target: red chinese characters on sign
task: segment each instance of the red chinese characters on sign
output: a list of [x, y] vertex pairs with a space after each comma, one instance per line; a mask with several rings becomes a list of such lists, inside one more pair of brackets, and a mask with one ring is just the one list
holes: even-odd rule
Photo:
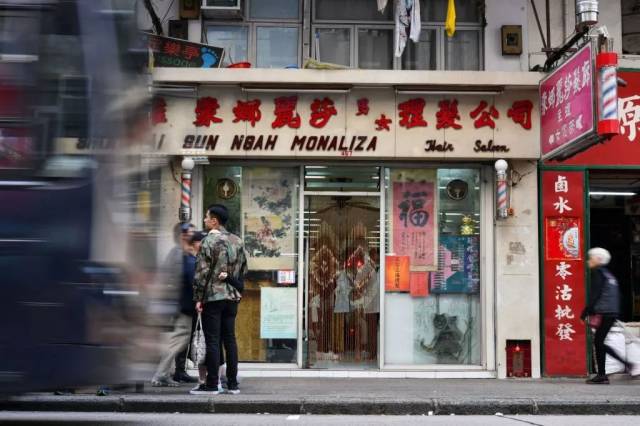
[[492, 104], [488, 110], [484, 110], [488, 107], [488, 103], [486, 101], [482, 100], [476, 109], [470, 112], [470, 117], [474, 119], [474, 128], [489, 127], [495, 130], [495, 123], [494, 119], [499, 119], [499, 113]]
[[275, 107], [274, 111], [275, 119], [271, 125], [273, 129], [280, 128], [286, 126], [296, 129], [300, 128], [301, 120], [300, 115], [296, 112], [297, 102], [297, 96], [291, 96], [289, 97], [279, 97], [274, 100]]
[[582, 219], [584, 214], [584, 181], [583, 172], [565, 171], [543, 171], [542, 180], [543, 203], [542, 207], [545, 227], [544, 238], [544, 304], [545, 374], [552, 376], [582, 376], [586, 374], [586, 329], [579, 319], [579, 314], [585, 303], [585, 296]]
[[323, 128], [328, 122], [333, 115], [337, 115], [337, 111], [334, 105], [334, 102], [329, 98], [326, 97], [321, 100], [316, 99], [312, 102], [311, 107], [311, 116], [309, 120], [310, 125], [316, 128]]
[[196, 119], [193, 123], [196, 127], [205, 126], [209, 127], [211, 123], [220, 123], [224, 120], [216, 116], [217, 111], [220, 106], [216, 98], [207, 97], [197, 99], [197, 104], [195, 110], [196, 115]]
[[369, 100], [366, 98], [362, 98], [357, 100], [357, 106], [358, 110], [356, 114], [356, 116], [364, 115], [368, 115], [369, 111]]
[[252, 100], [244, 102], [245, 101], [237, 101], [237, 105], [233, 109], [234, 118], [233, 122], [235, 123], [241, 121], [250, 122], [252, 127], [254, 127], [256, 122], [260, 121], [261, 117], [261, 113], [260, 109], [261, 101], [257, 99]]
[[529, 100], [520, 100], [514, 102], [511, 107], [507, 112], [507, 116], [511, 118], [514, 122], [521, 125], [524, 129], [531, 130], [531, 114], [533, 107], [533, 103]]
[[425, 104], [425, 100], [421, 98], [415, 98], [398, 104], [399, 116], [400, 118], [399, 125], [408, 129], [415, 127], [426, 127], [428, 123], [424, 120], [423, 115]]
[[185, 45], [182, 52], [184, 58], [188, 60], [191, 60], [200, 56], [200, 52], [198, 48], [196, 46], [186, 45]]
[[390, 131], [390, 129], [389, 125], [391, 124], [392, 120], [386, 117], [385, 114], [381, 114], [379, 118], [375, 120], [376, 127], [376, 131], [381, 131], [383, 130]]
[[153, 98], [152, 104], [151, 117], [152, 125], [156, 125], [162, 123], [167, 123], [166, 110], [167, 104], [163, 97]]
[[179, 43], [175, 42], [167, 42], [164, 46], [164, 53], [168, 55], [176, 56], [180, 56], [181, 49], [181, 45]]
[[439, 102], [439, 110], [436, 114], [437, 123], [436, 125], [436, 129], [448, 128], [459, 129], [463, 127], [455, 121], [460, 119], [460, 116], [458, 112], [458, 102], [455, 98], [454, 100], [443, 100]]

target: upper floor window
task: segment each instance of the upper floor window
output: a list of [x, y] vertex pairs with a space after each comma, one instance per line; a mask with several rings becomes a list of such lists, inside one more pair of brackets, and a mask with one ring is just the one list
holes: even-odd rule
[[213, 21], [206, 22], [206, 43], [225, 48], [225, 57], [222, 65], [227, 66], [232, 63], [245, 62], [250, 62], [253, 66], [261, 68], [281, 68], [300, 65], [302, 14], [301, 0], [246, 0], [242, 20], [238, 21], [227, 20]]
[[622, 0], [622, 53], [627, 54], [640, 55], [640, 1], [634, 0]]
[[394, 17], [393, 2], [389, 1], [384, 13], [377, 12], [376, 3], [369, 0], [314, 0], [312, 15], [313, 46], [312, 53], [317, 60], [366, 69], [480, 70], [483, 66], [482, 53], [482, 22], [484, 14], [484, 0], [473, 0], [456, 3], [456, 33], [451, 39], [446, 36], [444, 28], [448, 4], [448, 0], [420, 0], [421, 22], [422, 29], [419, 42], [415, 43], [409, 40], [401, 58], [394, 58]]
[[[226, 54], [223, 67], [235, 62], [249, 62], [256, 68], [282, 68], [290, 66], [300, 66], [304, 56], [309, 54], [317, 60], [363, 69], [456, 70], [479, 70], [483, 68], [483, 38], [484, 0], [470, 0], [456, 2], [456, 34], [450, 38], [446, 36], [444, 27], [447, 13], [448, 0], [420, 0], [421, 30], [419, 42], [408, 41], [402, 56], [398, 59], [394, 55], [395, 25], [394, 0], [388, 1], [386, 9], [381, 14], [377, 8], [377, 2], [370, 0], [311, 0], [307, 2], [300, 0], [245, 0], [242, 19], [237, 21], [227, 20], [211, 20], [206, 23], [205, 42], [225, 48]], [[311, 47], [302, 54], [302, 39], [311, 40]], [[303, 35], [303, 15], [306, 23], [310, 21], [310, 30], [305, 26]], [[303, 4], [310, 4], [311, 10], [303, 12]]]

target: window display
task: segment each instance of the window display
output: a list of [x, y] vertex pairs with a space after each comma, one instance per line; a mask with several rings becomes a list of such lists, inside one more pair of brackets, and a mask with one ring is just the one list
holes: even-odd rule
[[387, 221], [385, 275], [385, 365], [481, 364], [480, 293], [480, 172], [476, 169], [388, 169], [385, 177]]
[[236, 167], [224, 167], [216, 164], [205, 167], [204, 188], [204, 207], [214, 203], [223, 203], [228, 207], [230, 214], [227, 229], [243, 238], [248, 262], [249, 271], [245, 280], [245, 288], [236, 323], [236, 330], [240, 362], [296, 363], [297, 336], [297, 231], [296, 226], [298, 191], [298, 168]]

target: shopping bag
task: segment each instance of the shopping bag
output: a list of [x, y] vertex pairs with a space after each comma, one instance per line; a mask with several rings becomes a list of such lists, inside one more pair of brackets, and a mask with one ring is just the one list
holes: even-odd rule
[[204, 334], [202, 327], [201, 313], [198, 313], [196, 324], [191, 341], [190, 349], [189, 351], [190, 359], [194, 362], [195, 366], [199, 366], [204, 365], [206, 356], [206, 346]]

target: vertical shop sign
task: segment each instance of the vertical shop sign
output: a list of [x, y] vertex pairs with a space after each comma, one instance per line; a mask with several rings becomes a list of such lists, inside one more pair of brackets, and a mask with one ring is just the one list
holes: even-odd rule
[[540, 99], [541, 139], [541, 154], [543, 158], [548, 158], [554, 155], [574, 149], [574, 144], [583, 142], [595, 133], [592, 48], [590, 42], [552, 73], [541, 81], [539, 88]]
[[583, 237], [584, 193], [584, 181], [583, 172], [571, 171], [544, 171], [542, 175], [544, 243], [544, 304], [545, 374], [551, 376], [582, 376], [586, 374], [586, 328], [579, 317], [585, 302], [584, 249]]

